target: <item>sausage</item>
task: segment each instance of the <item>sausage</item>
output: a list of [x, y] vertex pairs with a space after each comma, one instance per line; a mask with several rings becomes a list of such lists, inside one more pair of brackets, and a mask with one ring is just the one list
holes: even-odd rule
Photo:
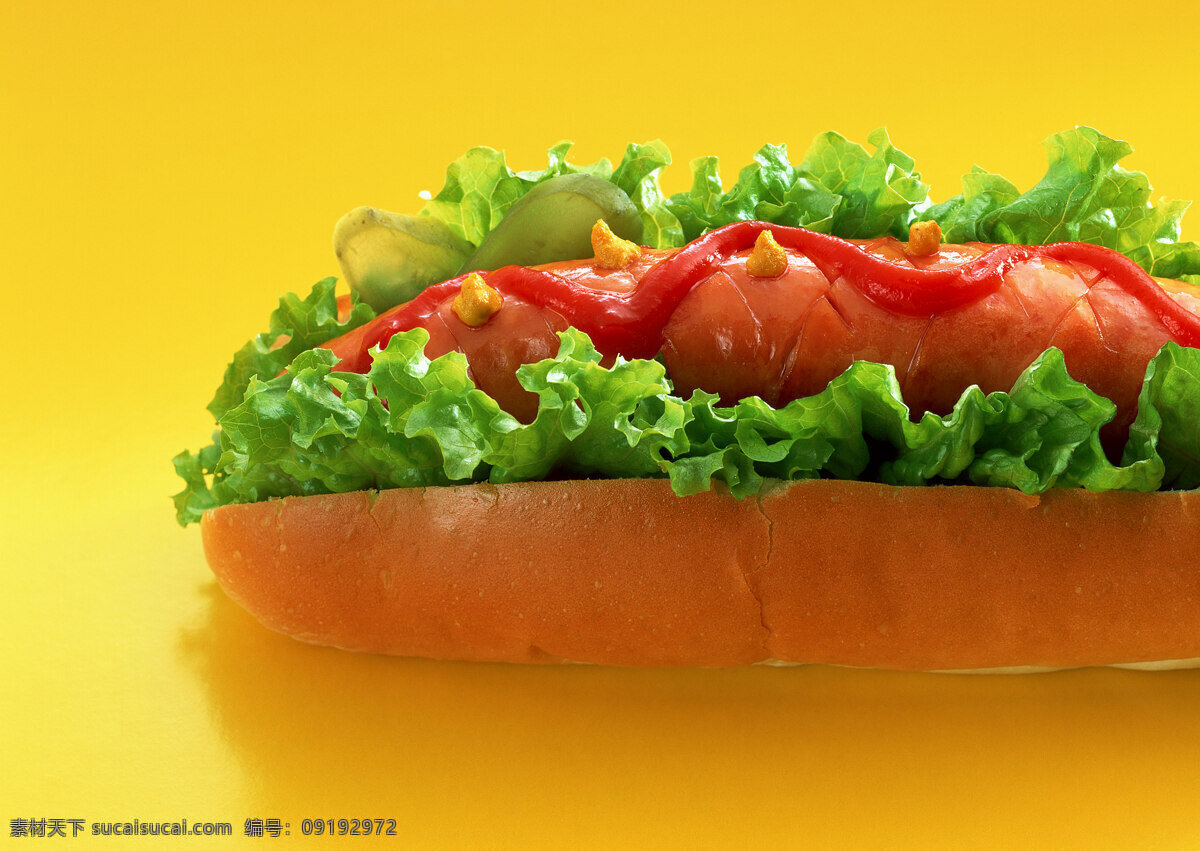
[[[906, 402], [912, 412], [948, 413], [967, 386], [978, 385], [984, 392], [1008, 391], [1024, 369], [1049, 347], [1061, 348], [1070, 375], [1117, 404], [1118, 413], [1109, 431], [1119, 441], [1135, 418], [1137, 398], [1148, 362], [1173, 335], [1141, 304], [1091, 266], [1035, 257], [1008, 270], [998, 290], [970, 304], [926, 317], [904, 316], [879, 307], [841, 277], [830, 281], [807, 256], [791, 252], [784, 280], [757, 279], [746, 274], [744, 253], [732, 257], [682, 301], [664, 331], [663, 357], [678, 393], [686, 395], [698, 387], [719, 394], [725, 402], [756, 394], [776, 406], [820, 391], [857, 359], [893, 365]], [[988, 251], [989, 245], [943, 246], [936, 256], [921, 259], [908, 255], [899, 241], [888, 238], [864, 244], [864, 250], [891, 260], [931, 268], [953, 268]], [[1200, 297], [1192, 285], [1160, 280], [1163, 290], [1193, 313], [1200, 314]]]
[[[463, 279], [447, 281], [328, 346], [343, 358], [341, 369], [367, 370], [370, 345], [382, 345], [395, 332], [421, 326], [430, 332], [429, 357], [455, 350], [465, 353], [475, 381], [505, 409], [527, 423], [536, 411], [536, 397], [521, 388], [514, 375], [518, 365], [551, 356], [557, 349], [557, 333], [572, 324], [588, 332], [607, 358], [661, 355], [679, 395], [700, 388], [719, 394], [724, 403], [755, 395], [776, 406], [818, 392], [857, 359], [893, 365], [910, 411], [947, 413], [967, 386], [977, 385], [986, 392], [1010, 389], [1022, 371], [1049, 346], [1061, 348], [1070, 374], [1116, 404], [1118, 415], [1106, 432], [1106, 443], [1121, 441], [1136, 413], [1136, 401], [1148, 362], [1167, 340], [1200, 346], [1200, 297], [1191, 285], [1150, 278], [1114, 251], [1072, 243], [1041, 247], [943, 244], [935, 253], [916, 255], [894, 237], [852, 242], [796, 229], [744, 222], [722, 228], [677, 251], [644, 251], [622, 269], [606, 269], [584, 260], [528, 268], [508, 267], [488, 274], [489, 283], [503, 293], [503, 307], [483, 325], [473, 328], [456, 319], [449, 306]], [[750, 239], [768, 227], [787, 249], [786, 271], [776, 277], [756, 277], [747, 272]]]

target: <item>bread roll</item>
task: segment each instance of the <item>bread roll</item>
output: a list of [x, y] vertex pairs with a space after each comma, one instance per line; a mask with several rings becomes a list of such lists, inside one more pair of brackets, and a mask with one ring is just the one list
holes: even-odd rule
[[1200, 654], [1200, 495], [1191, 492], [1119, 493], [1055, 490], [1037, 498], [1004, 488], [943, 486], [907, 487], [825, 480], [773, 484], [758, 497], [739, 501], [722, 490], [680, 498], [665, 480], [576, 480], [497, 485], [484, 484], [288, 498], [215, 509], [201, 523], [207, 557], [223, 589], [270, 628], [309, 642], [368, 652], [446, 659], [518, 662], [573, 662], [627, 666], [729, 666], [756, 663], [813, 663], [906, 670], [999, 670], [1127, 664], [1193, 663]]

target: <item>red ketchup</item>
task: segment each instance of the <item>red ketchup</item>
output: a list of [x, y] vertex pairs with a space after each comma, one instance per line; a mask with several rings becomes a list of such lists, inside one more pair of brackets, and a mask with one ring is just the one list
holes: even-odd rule
[[[952, 269], [921, 269], [896, 263], [871, 254], [853, 242], [803, 229], [749, 221], [718, 228], [658, 261], [627, 294], [589, 288], [543, 269], [510, 266], [481, 274], [506, 300], [512, 298], [555, 313], [589, 335], [600, 352], [647, 359], [660, 352], [664, 327], [682, 299], [732, 255], [751, 248], [760, 232], [768, 228], [781, 246], [802, 252], [831, 280], [842, 278], [877, 306], [900, 316], [923, 317], [971, 304], [998, 290], [1008, 269], [1037, 257], [1092, 266], [1151, 312], [1180, 345], [1200, 348], [1200, 318], [1171, 298], [1142, 268], [1116, 251], [1089, 244], [1061, 243], [1044, 246], [1000, 245]], [[325, 345], [341, 357], [340, 370], [366, 372], [371, 365], [370, 348], [385, 347], [393, 334], [423, 325], [459, 292], [464, 275], [425, 289], [416, 299], [390, 310], [372, 322]]]

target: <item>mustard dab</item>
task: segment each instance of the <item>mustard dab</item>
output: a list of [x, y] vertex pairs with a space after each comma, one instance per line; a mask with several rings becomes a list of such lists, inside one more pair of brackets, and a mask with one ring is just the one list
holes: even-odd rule
[[640, 254], [641, 249], [636, 243], [616, 236], [603, 219], [598, 219], [592, 229], [591, 234], [591, 241], [596, 265], [608, 269], [622, 269]]
[[941, 244], [942, 234], [940, 227], [936, 221], [918, 222], [910, 225], [908, 253], [917, 256], [928, 256], [937, 253]]
[[746, 268], [749, 275], [756, 277], [775, 277], [784, 273], [788, 266], [786, 250], [778, 244], [770, 230], [764, 229], [759, 234], [747, 261]]
[[473, 327], [478, 327], [486, 323], [502, 307], [503, 299], [499, 292], [487, 284], [479, 274], [472, 272], [463, 280], [460, 292], [454, 299], [450, 308], [463, 323]]

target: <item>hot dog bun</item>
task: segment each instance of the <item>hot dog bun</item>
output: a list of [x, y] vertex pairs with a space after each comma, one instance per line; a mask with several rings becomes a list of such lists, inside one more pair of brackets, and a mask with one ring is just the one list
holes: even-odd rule
[[908, 670], [994, 670], [1196, 661], [1200, 654], [1200, 567], [1188, 542], [1200, 538], [1200, 495], [1193, 492], [1108, 493], [1058, 489], [1036, 498], [1006, 488], [913, 487], [817, 480], [772, 485], [756, 499], [737, 500], [720, 490], [680, 499], [664, 480], [580, 480], [388, 490], [281, 499], [212, 509], [201, 522], [207, 558], [224, 590], [268, 627], [306, 641], [360, 651], [446, 659], [519, 662], [575, 662], [629, 666], [725, 666], [767, 662], [828, 664]]

